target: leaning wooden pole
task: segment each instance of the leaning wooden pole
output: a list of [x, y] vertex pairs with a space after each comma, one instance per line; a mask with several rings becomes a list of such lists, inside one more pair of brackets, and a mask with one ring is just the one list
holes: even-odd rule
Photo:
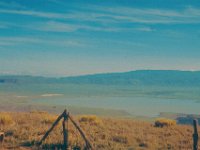
[[45, 134], [39, 142], [38, 145], [40, 146], [45, 139], [47, 138], [50, 133], [59, 122], [62, 118], [64, 114], [65, 112], [66, 114], [66, 109], [56, 120], [51, 127]]
[[86, 149], [89, 150], [93, 150], [92, 146], [88, 140], [87, 139], [84, 133], [78, 125], [69, 114], [65, 109], [64, 111], [56, 120], [51, 127], [45, 134], [39, 142], [38, 145], [39, 146], [41, 145], [43, 141], [47, 138], [50, 133], [63, 117], [62, 127], [63, 125], [63, 149], [66, 150], [67, 150], [69, 146], [68, 143], [68, 126], [66, 129], [66, 122], [70, 119], [72, 123], [78, 130], [84, 140], [86, 145]]
[[198, 150], [198, 132], [197, 127], [198, 125], [198, 121], [196, 119], [194, 120], [193, 121], [194, 132], [193, 137], [193, 150]]
[[93, 150], [92, 145], [90, 143], [87, 139], [84, 133], [78, 125], [73, 119], [71, 116], [71, 115], [68, 114], [68, 116], [71, 121], [75, 127], [76, 127], [83, 138], [86, 144], [86, 146], [87, 150]]

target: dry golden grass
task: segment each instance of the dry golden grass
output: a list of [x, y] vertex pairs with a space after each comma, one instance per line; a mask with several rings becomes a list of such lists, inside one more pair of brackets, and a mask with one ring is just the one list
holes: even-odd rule
[[12, 118], [9, 114], [5, 113], [0, 113], [0, 126], [1, 124], [4, 125], [8, 125], [13, 123], [13, 119]]
[[52, 115], [44, 115], [43, 119], [44, 118], [42, 121], [42, 123], [49, 124], [53, 124], [51, 123], [55, 122], [55, 120], [56, 120], [58, 116]]
[[79, 117], [79, 122], [82, 122], [96, 125], [101, 125], [102, 124], [102, 120], [98, 117], [94, 115], [84, 115]]
[[172, 126], [176, 125], [176, 120], [169, 119], [165, 118], [158, 118], [157, 120], [156, 118], [155, 125], [157, 127], [161, 127], [168, 126]]
[[[74, 116], [75, 121], [78, 123], [92, 144], [95, 150], [164, 150], [168, 149], [175, 150], [188, 150], [192, 149], [192, 137], [193, 131], [192, 126], [181, 125], [167, 126], [160, 128], [155, 128], [153, 123], [142, 121], [138, 121], [130, 119], [103, 118], [87, 116]], [[53, 122], [54, 118], [56, 119], [55, 115], [51, 115], [45, 112], [34, 112], [29, 113], [7, 113], [13, 120], [14, 123], [10, 124], [0, 124], [0, 131], [4, 131], [6, 136], [5, 138], [4, 145], [3, 149], [34, 149], [34, 143], [40, 140], [45, 133], [51, 126], [51, 122]], [[55, 146], [59, 147], [61, 145], [63, 137], [62, 136], [62, 127], [60, 123], [46, 140], [43, 144], [43, 148], [50, 149], [55, 149]], [[79, 146], [83, 147], [84, 143], [77, 130], [70, 123], [68, 124], [69, 130], [69, 142], [70, 146]], [[46, 116], [48, 121], [44, 121]]]

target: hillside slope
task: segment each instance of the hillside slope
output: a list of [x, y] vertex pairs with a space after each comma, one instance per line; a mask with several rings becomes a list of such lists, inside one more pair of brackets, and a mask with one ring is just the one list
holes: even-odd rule
[[5, 83], [22, 83], [20, 84], [27, 83], [39, 83], [63, 83], [67, 84], [71, 83], [76, 84], [90, 84], [111, 85], [127, 85], [148, 86], [200, 86], [200, 72], [198, 71], [190, 72], [192, 71], [185, 71], [165, 70], [138, 70], [140, 71], [135, 71], [120, 73], [113, 73], [101, 74], [87, 75], [71, 77], [50, 78], [46, 77], [23, 76], [0, 76], [0, 84]]

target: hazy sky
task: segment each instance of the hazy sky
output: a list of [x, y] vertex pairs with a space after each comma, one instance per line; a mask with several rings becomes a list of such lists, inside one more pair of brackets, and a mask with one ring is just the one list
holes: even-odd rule
[[0, 74], [25, 74], [51, 76], [66, 76], [82, 74], [87, 74], [103, 72], [117, 72], [141, 69], [168, 69], [191, 70], [200, 70], [200, 4], [199, 0], [106, 0], [0, 0]]

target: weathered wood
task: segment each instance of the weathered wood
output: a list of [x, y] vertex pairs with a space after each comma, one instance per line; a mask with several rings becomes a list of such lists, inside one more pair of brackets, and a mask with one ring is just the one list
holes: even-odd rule
[[4, 132], [0, 132], [0, 149], [4, 148], [3, 147], [4, 137], [5, 136]]
[[63, 148], [64, 150], [68, 149], [68, 130], [67, 132], [68, 129], [66, 127], [66, 121], [68, 121], [68, 117], [66, 111], [65, 112], [63, 115], [63, 124], [62, 122], [63, 128]]
[[84, 133], [78, 125], [73, 119], [71, 116], [71, 115], [68, 114], [69, 119], [70, 119], [73, 124], [78, 130], [84, 140], [85, 141], [87, 150], [93, 150], [93, 149], [90, 143], [87, 139]]
[[84, 133], [78, 125], [69, 114], [65, 109], [64, 111], [56, 120], [48, 131], [47, 131], [38, 144], [39, 147], [46, 138], [47, 138], [50, 133], [63, 117], [62, 127], [63, 125], [63, 148], [64, 150], [68, 149], [69, 145], [68, 144], [68, 126], [66, 129], [66, 123], [68, 120], [69, 119], [70, 119], [72, 123], [78, 130], [80, 134], [84, 140], [86, 145], [86, 149], [89, 150], [93, 150], [93, 149], [90, 143], [87, 139]]
[[3, 143], [4, 139], [4, 132], [0, 132], [0, 143]]
[[45, 139], [47, 138], [50, 133], [59, 122], [61, 120], [64, 115], [65, 113], [66, 115], [66, 109], [56, 120], [51, 127], [45, 134], [38, 144], [40, 146]]
[[198, 121], [196, 119], [194, 120], [193, 121], [194, 132], [193, 137], [193, 150], [198, 150], [198, 132], [197, 127], [198, 125]]

